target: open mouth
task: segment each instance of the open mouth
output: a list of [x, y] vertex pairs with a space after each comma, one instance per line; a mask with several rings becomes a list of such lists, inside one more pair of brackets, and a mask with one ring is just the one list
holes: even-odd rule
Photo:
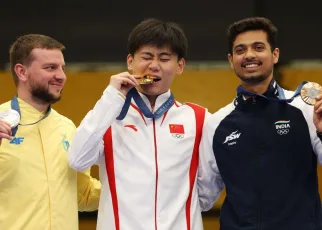
[[142, 85], [145, 84], [152, 84], [154, 82], [160, 81], [161, 79], [160, 77], [154, 76], [144, 75], [146, 76], [141, 77], [143, 78], [137, 79], [138, 83]]
[[251, 69], [249, 68], [256, 68], [262, 65], [262, 63], [260, 62], [255, 62], [257, 63], [253, 62], [251, 63], [247, 63], [242, 65], [242, 67], [247, 69], [247, 68]]

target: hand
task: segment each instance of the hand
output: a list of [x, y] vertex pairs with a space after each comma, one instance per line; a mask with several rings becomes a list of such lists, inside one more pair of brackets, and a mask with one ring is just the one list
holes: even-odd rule
[[1, 120], [0, 121], [0, 146], [3, 138], [10, 140], [12, 139], [11, 134], [12, 136], [11, 129], [11, 128], [9, 124]]
[[127, 72], [122, 72], [124, 73], [121, 73], [111, 76], [110, 81], [110, 85], [121, 92], [125, 97], [130, 89], [139, 85], [136, 79], [141, 77], [138, 75], [131, 75], [131, 74]]
[[313, 121], [315, 125], [317, 130], [320, 132], [322, 132], [322, 95], [320, 95], [316, 98], [316, 102], [314, 106], [314, 110]]

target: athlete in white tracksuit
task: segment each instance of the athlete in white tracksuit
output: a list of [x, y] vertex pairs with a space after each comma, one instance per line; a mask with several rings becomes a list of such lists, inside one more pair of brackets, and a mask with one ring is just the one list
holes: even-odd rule
[[[175, 75], [182, 73], [185, 63], [184, 59], [187, 46], [186, 39], [183, 32], [176, 24], [152, 19], [144, 21], [134, 28], [129, 38], [129, 54], [127, 60], [128, 67], [132, 74], [125, 72], [112, 76], [109, 85], [93, 109], [87, 115], [78, 128], [72, 143], [68, 157], [71, 167], [77, 170], [83, 170], [95, 164], [99, 164], [102, 187], [97, 226], [98, 230], [199, 230], [203, 229], [197, 189], [198, 150], [204, 121], [207, 114], [206, 109], [193, 104], [181, 104], [175, 101], [169, 89]], [[119, 118], [121, 111], [126, 105], [125, 95], [129, 98], [129, 92], [133, 92], [135, 86], [139, 92], [139, 99], [131, 98], [128, 111], [122, 112], [124, 116]], [[145, 75], [150, 75], [161, 80], [150, 85], [138, 85], [137, 79]], [[148, 107], [148, 113], [144, 109], [142, 103]], [[156, 113], [150, 117], [151, 110]]]

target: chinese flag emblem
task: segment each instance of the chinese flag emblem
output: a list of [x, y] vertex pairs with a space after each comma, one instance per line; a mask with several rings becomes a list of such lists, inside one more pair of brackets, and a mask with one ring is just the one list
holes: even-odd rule
[[169, 124], [170, 133], [173, 134], [184, 134], [184, 126], [179, 124]]

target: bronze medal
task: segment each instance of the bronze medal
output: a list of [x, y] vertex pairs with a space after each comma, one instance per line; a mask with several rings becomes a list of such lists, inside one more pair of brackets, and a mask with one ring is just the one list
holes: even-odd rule
[[306, 103], [310, 105], [314, 105], [316, 103], [316, 99], [315, 98], [322, 94], [322, 86], [317, 83], [313, 82], [307, 82], [302, 88], [300, 93], [302, 100]]

